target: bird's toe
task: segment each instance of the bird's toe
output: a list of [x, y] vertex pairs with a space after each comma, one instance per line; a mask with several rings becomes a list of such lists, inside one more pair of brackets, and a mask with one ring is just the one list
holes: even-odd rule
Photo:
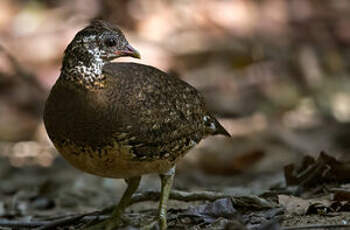
[[122, 225], [122, 219], [120, 218], [110, 218], [108, 219], [88, 227], [84, 228], [84, 230], [115, 230]]

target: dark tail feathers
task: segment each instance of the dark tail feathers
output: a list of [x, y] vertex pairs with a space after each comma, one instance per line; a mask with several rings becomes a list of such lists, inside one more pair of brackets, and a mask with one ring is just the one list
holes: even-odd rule
[[213, 134], [214, 135], [223, 135], [228, 137], [232, 137], [231, 136], [225, 128], [215, 119], [215, 123], [216, 129]]

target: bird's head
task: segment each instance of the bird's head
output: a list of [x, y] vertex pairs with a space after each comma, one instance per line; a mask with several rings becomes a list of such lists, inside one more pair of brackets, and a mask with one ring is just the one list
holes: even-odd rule
[[114, 59], [119, 57], [128, 56], [138, 58], [140, 58], [140, 54], [129, 44], [121, 30], [118, 27], [103, 21], [95, 20], [89, 25], [78, 32], [65, 51], [62, 68], [63, 77], [71, 80], [71, 79], [90, 84], [103, 78], [102, 70], [104, 65]]
[[129, 56], [137, 58], [140, 58], [140, 54], [129, 44], [121, 30], [118, 27], [103, 21], [98, 20], [94, 20], [92, 23], [77, 33], [76, 35], [65, 51], [66, 54], [71, 52], [77, 53], [81, 55], [85, 55], [92, 56], [97, 59], [101, 59], [105, 62], [109, 62], [113, 59], [124, 56]]

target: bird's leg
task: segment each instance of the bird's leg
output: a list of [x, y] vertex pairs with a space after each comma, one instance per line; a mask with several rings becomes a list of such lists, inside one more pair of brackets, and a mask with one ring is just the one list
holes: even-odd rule
[[84, 230], [111, 230], [116, 228], [120, 224], [121, 220], [121, 216], [129, 204], [132, 196], [137, 189], [139, 185], [141, 178], [142, 177], [134, 177], [126, 179], [125, 180], [128, 185], [128, 186], [117, 206], [113, 211], [110, 218], [107, 219], [107, 220], [93, 226], [87, 228]]
[[125, 179], [125, 180], [128, 185], [128, 186], [117, 206], [113, 211], [106, 227], [106, 230], [111, 230], [118, 226], [120, 222], [120, 218], [123, 213], [128, 206], [132, 197], [132, 196], [137, 189], [139, 185], [141, 178], [142, 177], [133, 177], [131, 178]]
[[167, 221], [166, 217], [167, 211], [167, 204], [172, 186], [175, 173], [175, 166], [174, 166], [167, 172], [163, 174], [160, 174], [161, 182], [161, 193], [159, 207], [159, 225], [161, 230], [163, 230], [167, 229]]
[[113, 219], [118, 218], [122, 215], [124, 211], [128, 206], [132, 197], [133, 193], [134, 194], [138, 187], [141, 179], [141, 177], [133, 177], [131, 178], [125, 179], [125, 180], [128, 185], [128, 186], [122, 197], [117, 206], [113, 211], [111, 215], [112, 220]]

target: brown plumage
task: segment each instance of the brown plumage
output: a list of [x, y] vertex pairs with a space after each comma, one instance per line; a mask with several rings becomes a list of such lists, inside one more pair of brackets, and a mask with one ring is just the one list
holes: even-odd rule
[[86, 172], [106, 177], [125, 178], [133, 178], [149, 173], [166, 174], [183, 155], [203, 138], [209, 135], [221, 134], [229, 136], [227, 132], [207, 110], [202, 98], [196, 89], [187, 83], [175, 77], [169, 75], [153, 67], [134, 63], [110, 63], [110, 60], [122, 56], [130, 56], [139, 57], [138, 53], [129, 45], [121, 31], [116, 27], [101, 21], [96, 21], [78, 33], [65, 52], [61, 75], [52, 89], [46, 104], [44, 115], [44, 121], [49, 136], [60, 153], [74, 166]]

